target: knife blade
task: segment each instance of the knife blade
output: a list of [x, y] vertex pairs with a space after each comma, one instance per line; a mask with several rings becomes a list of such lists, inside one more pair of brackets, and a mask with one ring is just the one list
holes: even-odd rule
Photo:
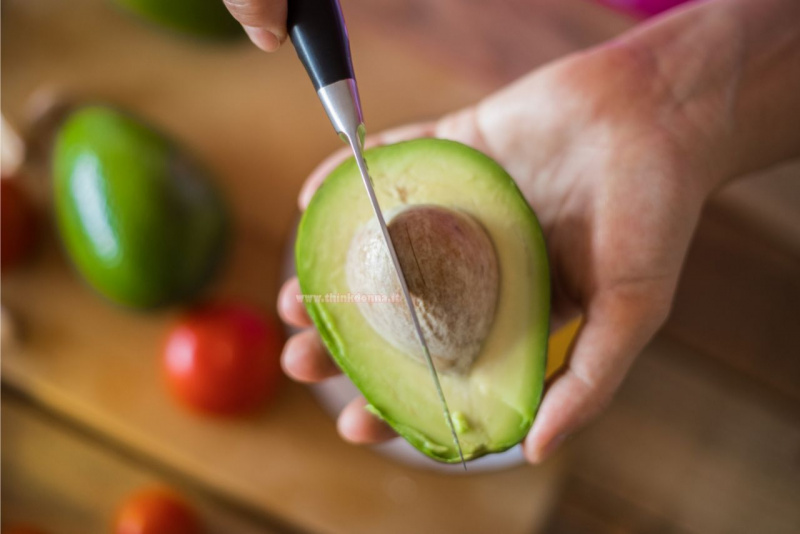
[[362, 153], [361, 142], [354, 142], [350, 139], [349, 143], [352, 149], [373, 210], [378, 222], [392, 261], [417, 337], [419, 341], [438, 397], [461, 462], [465, 470], [467, 469], [460, 443], [450, 411], [426, 340], [400, 263], [390, 234], [376, 196]]
[[374, 214], [378, 222], [387, 248], [417, 337], [448, 427], [463, 467], [467, 469], [462, 449], [441, 383], [419, 320], [418, 315], [372, 182], [363, 154], [365, 130], [359, 95], [354, 73], [346, 27], [338, 0], [291, 0], [288, 4], [287, 25], [291, 39], [298, 55], [314, 85], [320, 100], [335, 130], [351, 148]]

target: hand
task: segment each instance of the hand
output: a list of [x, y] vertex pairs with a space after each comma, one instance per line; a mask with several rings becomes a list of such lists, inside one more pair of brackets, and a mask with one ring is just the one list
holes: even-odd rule
[[[530, 76], [479, 104], [434, 123], [412, 126], [375, 136], [370, 143], [381, 144], [422, 136], [446, 137], [466, 143], [492, 156], [512, 174], [540, 219], [548, 243], [553, 285], [553, 323], [555, 327], [580, 313], [586, 320], [577, 338], [567, 368], [550, 384], [534, 426], [524, 445], [527, 459], [539, 462], [565, 437], [601, 411], [619, 385], [634, 358], [666, 318], [685, 253], [708, 189], [695, 179], [704, 169], [692, 167], [679, 144], [650, 120], [655, 101], [648, 101], [640, 68], [624, 57], [619, 51], [606, 51], [561, 61]], [[295, 380], [314, 383], [339, 373], [313, 328], [291, 337], [283, 353], [283, 368]], [[339, 431], [346, 440], [371, 444], [393, 436], [391, 429], [364, 410], [362, 398], [346, 408], [339, 418]], [[279, 312], [287, 324], [307, 328], [312, 324], [296, 296], [300, 290], [296, 278], [284, 285], [279, 298]], [[304, 209], [323, 178], [348, 154], [343, 151], [322, 164], [309, 178], [300, 195], [300, 208]], [[623, 79], [608, 74], [624, 70], [630, 74]], [[630, 105], [633, 93], [641, 96], [639, 105]]]
[[267, 52], [275, 52], [287, 38], [286, 20], [287, 16], [287, 0], [223, 0], [226, 6], [231, 13], [241, 24], [252, 42], [261, 49]]
[[[420, 136], [435, 136], [461, 141], [488, 154], [508, 170], [539, 217], [548, 244], [552, 289], [552, 322], [555, 328], [580, 313], [584, 319], [564, 370], [550, 381], [533, 427], [524, 443], [524, 453], [530, 462], [541, 462], [568, 436], [601, 412], [611, 399], [637, 355], [667, 318], [683, 260], [706, 198], [725, 179], [800, 155], [796, 126], [800, 108], [795, 89], [800, 85], [800, 69], [790, 52], [800, 50], [800, 39], [784, 40], [775, 28], [797, 37], [798, 28], [789, 15], [800, 14], [797, 4], [789, 0], [770, 0], [762, 4], [741, 0], [701, 2], [613, 44], [569, 57], [545, 67], [476, 105], [432, 123], [407, 127], [375, 136], [370, 143], [382, 144]], [[309, 328], [288, 340], [281, 361], [287, 374], [300, 382], [317, 382], [339, 373], [314, 330]], [[391, 429], [364, 410], [363, 398], [346, 407], [337, 422], [341, 436], [354, 443], [374, 443], [393, 437]], [[296, 297], [300, 288], [294, 278], [281, 289], [278, 306], [282, 319], [296, 327], [311, 327], [310, 319]], [[326, 175], [347, 155], [344, 150], [323, 163], [308, 179], [299, 197], [302, 210]]]

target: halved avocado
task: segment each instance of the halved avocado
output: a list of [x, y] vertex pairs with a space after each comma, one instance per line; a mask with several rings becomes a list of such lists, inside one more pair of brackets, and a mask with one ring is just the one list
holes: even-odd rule
[[[546, 246], [537, 219], [508, 173], [486, 155], [454, 141], [422, 139], [367, 150], [366, 158], [397, 252], [423, 326], [458, 433], [465, 460], [505, 450], [520, 442], [531, 427], [540, 402], [545, 374], [550, 300]], [[306, 306], [330, 354], [368, 400], [371, 409], [421, 452], [441, 462], [460, 461], [419, 345], [413, 335], [405, 303], [397, 297], [399, 288], [356, 166], [352, 157], [334, 170], [314, 196], [300, 224], [296, 246], [297, 271]]]

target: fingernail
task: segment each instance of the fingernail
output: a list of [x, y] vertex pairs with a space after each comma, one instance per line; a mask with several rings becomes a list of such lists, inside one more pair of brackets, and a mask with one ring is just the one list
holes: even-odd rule
[[275, 52], [280, 46], [280, 39], [273, 33], [263, 28], [247, 26], [243, 26], [246, 33], [252, 42], [258, 47], [264, 51], [269, 52]]
[[292, 365], [293, 367], [295, 357], [294, 356], [296, 351], [293, 350], [293, 344], [290, 337], [290, 340], [285, 343], [281, 353], [279, 361], [282, 369], [285, 374], [292, 377], [292, 373], [290, 372]]
[[542, 448], [537, 459], [536, 463], [542, 463], [549, 457], [561, 446], [568, 436], [568, 433], [562, 433], [554, 438], [546, 445]]

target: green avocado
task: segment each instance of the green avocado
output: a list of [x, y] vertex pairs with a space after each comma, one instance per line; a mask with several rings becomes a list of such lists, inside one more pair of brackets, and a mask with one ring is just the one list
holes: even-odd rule
[[[366, 150], [366, 161], [432, 355], [466, 460], [505, 450], [520, 442], [533, 424], [543, 390], [548, 340], [550, 295], [546, 246], [537, 219], [507, 172], [487, 156], [455, 141], [421, 139]], [[307, 309], [330, 354], [367, 399], [369, 408], [421, 452], [441, 462], [460, 461], [403, 300], [399, 296], [399, 285], [353, 158], [334, 170], [314, 196], [301, 221], [295, 248], [297, 272]]]
[[57, 227], [66, 251], [79, 272], [99, 292], [117, 303], [136, 308], [149, 308], [178, 302], [195, 296], [211, 278], [224, 255], [228, 221], [222, 197], [202, 171], [163, 136], [130, 116], [108, 107], [88, 106], [79, 109], [68, 116], [57, 133], [53, 152], [54, 204]]
[[225, 7], [222, 0], [115, 0], [116, 3], [137, 14], [151, 21], [176, 31], [196, 36], [210, 38], [228, 38], [244, 35], [241, 27]]

